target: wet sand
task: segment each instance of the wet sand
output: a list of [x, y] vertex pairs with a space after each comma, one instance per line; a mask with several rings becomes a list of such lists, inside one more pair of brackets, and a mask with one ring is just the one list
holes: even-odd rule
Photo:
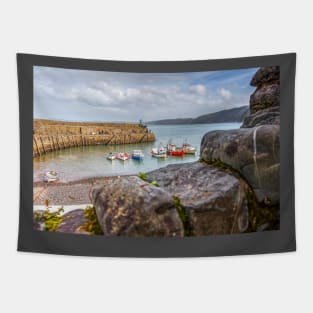
[[[34, 182], [33, 187], [33, 205], [45, 205], [47, 200], [49, 200], [49, 205], [66, 205], [81, 204], [92, 203], [90, 196], [90, 192], [92, 188], [98, 185], [100, 186], [109, 183], [110, 181], [118, 176], [109, 176], [105, 177], [100, 177], [83, 179], [69, 182]], [[130, 176], [128, 175], [122, 175], [125, 176]]]

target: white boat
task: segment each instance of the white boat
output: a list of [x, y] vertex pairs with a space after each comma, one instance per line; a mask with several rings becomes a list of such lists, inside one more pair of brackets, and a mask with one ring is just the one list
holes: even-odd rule
[[160, 144], [161, 145], [157, 148], [152, 148], [151, 153], [153, 157], [160, 158], [165, 158], [167, 157], [167, 153], [165, 148]]
[[110, 152], [107, 156], [107, 159], [113, 161], [111, 160], [115, 160], [117, 156], [116, 153], [114, 153]]
[[182, 147], [185, 154], [196, 154], [197, 150], [196, 147], [193, 146], [188, 143], [185, 142], [183, 145], [183, 147]]
[[58, 180], [58, 176], [57, 172], [53, 171], [49, 171], [45, 173], [45, 181], [48, 182], [52, 182]]

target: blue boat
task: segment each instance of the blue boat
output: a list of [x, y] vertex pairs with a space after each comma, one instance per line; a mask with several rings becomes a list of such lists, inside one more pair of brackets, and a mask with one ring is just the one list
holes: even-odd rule
[[137, 160], [143, 160], [144, 156], [143, 152], [140, 150], [133, 150], [131, 155], [132, 157], [132, 159]]

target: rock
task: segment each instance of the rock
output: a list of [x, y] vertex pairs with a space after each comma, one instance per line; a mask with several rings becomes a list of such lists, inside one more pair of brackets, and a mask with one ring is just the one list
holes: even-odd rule
[[62, 221], [58, 226], [56, 230], [56, 232], [68, 233], [83, 234], [92, 234], [83, 229], [83, 227], [88, 221], [89, 220], [85, 217], [84, 210], [82, 209], [77, 209], [66, 213], [61, 217], [63, 217]]
[[192, 235], [198, 236], [216, 234], [226, 234], [244, 232], [248, 226], [248, 211], [246, 193], [248, 187], [246, 183], [242, 180], [213, 166], [198, 162], [193, 163], [179, 164], [169, 165], [146, 174], [149, 182], [156, 181], [160, 187], [179, 199], [179, 203], [187, 217], [188, 223], [187, 227], [189, 227]]
[[242, 125], [241, 128], [246, 128], [258, 126], [263, 125], [280, 125], [280, 70], [279, 66], [274, 66], [270, 67], [263, 67], [258, 70], [253, 77], [250, 83], [253, 87], [254, 86], [258, 87], [250, 97], [250, 115], [246, 116]]
[[183, 225], [180, 219], [172, 196], [166, 191], [161, 188], [156, 187], [134, 176], [122, 177], [113, 179], [111, 183], [106, 184], [100, 187], [95, 187], [92, 191], [92, 199], [96, 212], [98, 220], [103, 232], [107, 236], [113, 236], [154, 237], [179, 237], [184, 235]]
[[249, 128], [257, 126], [266, 125], [280, 125], [280, 107], [275, 107], [262, 110], [253, 114], [246, 116], [241, 127], [242, 128]]
[[250, 83], [251, 86], [255, 86], [257, 87], [266, 83], [267, 83], [280, 80], [280, 70], [279, 66], [271, 66], [269, 67], [261, 67], [255, 74], [252, 79]]
[[250, 113], [252, 114], [264, 109], [266, 109], [270, 107], [274, 107], [279, 106], [280, 98], [280, 85], [275, 83], [275, 84], [264, 85], [255, 90], [255, 92], [251, 95], [250, 100]]
[[45, 229], [45, 220], [43, 216], [44, 210], [35, 210], [33, 213], [33, 230], [42, 231], [46, 230]]
[[276, 125], [263, 125], [252, 128], [244, 128], [236, 130], [220, 131], [215, 131], [207, 133], [202, 139], [201, 146], [201, 157], [204, 161], [209, 162], [219, 161], [230, 166], [241, 174], [251, 186], [256, 196], [258, 201], [273, 205], [279, 203], [280, 197], [280, 173], [280, 127]]

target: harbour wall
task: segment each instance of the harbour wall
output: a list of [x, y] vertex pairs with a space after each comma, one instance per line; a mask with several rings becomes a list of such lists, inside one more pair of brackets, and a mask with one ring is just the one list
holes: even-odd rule
[[33, 157], [40, 156], [53, 151], [64, 149], [71, 147], [99, 145], [107, 145], [130, 144], [147, 142], [151, 142], [155, 141], [155, 136], [153, 132], [143, 125], [136, 123], [100, 123], [78, 122], [69, 122], [35, 119], [33, 122]]

